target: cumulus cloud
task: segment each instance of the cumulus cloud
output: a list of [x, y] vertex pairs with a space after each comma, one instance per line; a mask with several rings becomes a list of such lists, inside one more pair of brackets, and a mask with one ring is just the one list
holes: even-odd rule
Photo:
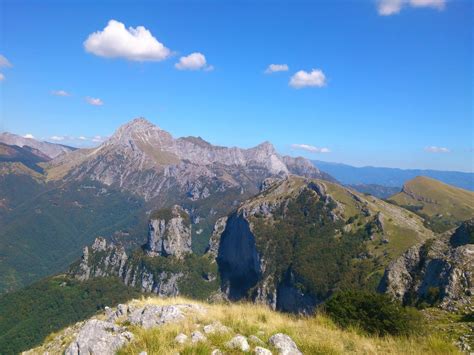
[[63, 90], [53, 90], [52, 92], [51, 90], [51, 94], [57, 96], [65, 97], [70, 96], [70, 93], [67, 92]]
[[444, 147], [433, 146], [432, 146], [425, 147], [424, 151], [431, 153], [448, 153], [451, 151], [448, 148]]
[[380, 15], [387, 16], [397, 14], [405, 7], [413, 7], [418, 8], [425, 7], [443, 10], [446, 4], [446, 0], [378, 0], [377, 8]]
[[107, 25], [102, 31], [91, 33], [83, 44], [86, 51], [99, 56], [111, 58], [123, 58], [134, 61], [161, 61], [167, 58], [171, 55], [171, 51], [167, 48], [154, 37], [149, 30], [142, 26], [126, 28], [124, 24], [115, 20], [110, 20]]
[[289, 69], [288, 65], [286, 64], [270, 64], [265, 71], [266, 74], [270, 74], [276, 72], [288, 71]]
[[62, 136], [58, 136], [54, 135], [55, 136], [51, 136], [50, 139], [54, 141], [62, 141], [66, 138]]
[[179, 62], [175, 64], [176, 69], [181, 70], [200, 70], [211, 71], [214, 69], [212, 65], [208, 65], [205, 56], [201, 53], [195, 52], [186, 56], [182, 56], [179, 61]]
[[30, 139], [34, 139], [36, 138], [32, 135], [34, 134], [28, 133], [26, 134], [22, 137]]
[[312, 71], [308, 72], [301, 70], [295, 73], [291, 78], [289, 84], [292, 87], [298, 89], [306, 87], [322, 87], [326, 85], [326, 78], [324, 73], [319, 69], [312, 69]]
[[[8, 59], [3, 55], [0, 54], [0, 67], [4, 67], [7, 68], [12, 67], [12, 65]], [[0, 73], [0, 81], [4, 81], [6, 78], [4, 74], [2, 73]]]
[[291, 147], [293, 149], [302, 150], [313, 153], [329, 153], [330, 151], [330, 149], [325, 147], [318, 147], [306, 144], [292, 144]]
[[102, 100], [100, 98], [86, 97], [86, 101], [91, 105], [96, 106], [102, 106], [104, 104]]
[[3, 55], [0, 54], [0, 67], [12, 67], [12, 65], [8, 59]]
[[79, 136], [78, 139], [81, 140], [86, 140], [88, 139], [84, 136]]

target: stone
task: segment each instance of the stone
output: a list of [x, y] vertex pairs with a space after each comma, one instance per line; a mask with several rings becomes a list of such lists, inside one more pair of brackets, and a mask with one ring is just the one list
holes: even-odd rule
[[272, 352], [269, 350], [265, 348], [258, 346], [256, 348], [255, 346], [254, 353], [257, 355], [272, 355]]
[[188, 341], [188, 336], [183, 333], [181, 333], [177, 335], [174, 340], [176, 340], [174, 341], [179, 344], [183, 344]]
[[211, 353], [211, 355], [223, 355], [222, 351], [221, 351], [218, 349], [214, 349]]
[[199, 331], [194, 331], [191, 335], [191, 339], [192, 343], [204, 342], [208, 339]]
[[133, 335], [124, 328], [109, 322], [95, 319], [91, 319], [84, 324], [80, 329], [76, 337], [65, 351], [65, 355], [87, 355], [91, 354], [112, 355], [116, 353], [116, 351], [122, 347], [133, 338]]
[[174, 305], [170, 306], [146, 305], [145, 307], [133, 310], [127, 319], [134, 325], [139, 325], [144, 328], [147, 329], [183, 319], [184, 316], [179, 306]]
[[270, 344], [277, 349], [279, 354], [282, 355], [302, 355], [301, 350], [300, 352], [295, 342], [288, 335], [280, 333], [273, 335], [269, 340]]
[[214, 323], [204, 326], [203, 330], [205, 334], [222, 333], [227, 333], [231, 330], [229, 328], [223, 325], [219, 322], [214, 322]]
[[239, 335], [234, 336], [229, 342], [226, 343], [226, 347], [230, 348], [231, 349], [235, 349], [240, 350], [244, 352], [248, 352], [250, 350], [250, 346], [245, 336]]

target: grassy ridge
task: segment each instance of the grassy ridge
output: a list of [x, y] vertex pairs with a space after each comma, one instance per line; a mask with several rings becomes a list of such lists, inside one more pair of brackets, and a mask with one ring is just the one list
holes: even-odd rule
[[[301, 351], [306, 354], [460, 354], [454, 346], [437, 336], [431, 335], [404, 337], [380, 337], [370, 336], [355, 328], [343, 330], [334, 324], [328, 317], [321, 315], [306, 317], [298, 317], [273, 311], [264, 306], [246, 303], [220, 304], [208, 304], [181, 298], [160, 298], [152, 297], [133, 301], [135, 305], [154, 304], [164, 305], [168, 304], [191, 303], [201, 305], [207, 311], [190, 314], [182, 321], [147, 330], [137, 327], [130, 327], [135, 339], [128, 345], [118, 352], [122, 355], [135, 355], [145, 350], [149, 354], [171, 354], [179, 352], [181, 354], [210, 354], [213, 349], [219, 348], [227, 354], [244, 354], [240, 351], [226, 349], [225, 343], [236, 334], [241, 334], [245, 336], [256, 335], [266, 343], [266, 347], [277, 353], [268, 343], [269, 337], [276, 333], [285, 333], [292, 337]], [[177, 334], [182, 333], [189, 335], [196, 330], [201, 330], [204, 325], [210, 324], [217, 321], [230, 328], [231, 332], [227, 334], [210, 334], [207, 341], [193, 345], [189, 343], [180, 345], [173, 340]], [[53, 349], [58, 353], [68, 346], [61, 341], [65, 338], [73, 339], [67, 329], [48, 337], [48, 349]], [[41, 353], [47, 348], [43, 346], [36, 349], [34, 353]], [[252, 349], [257, 345], [250, 342]]]
[[404, 186], [401, 192], [389, 198], [390, 201], [411, 210], [427, 219], [427, 225], [437, 232], [442, 232], [451, 228], [460, 222], [474, 217], [474, 192], [457, 188], [427, 177], [420, 176], [407, 182]]

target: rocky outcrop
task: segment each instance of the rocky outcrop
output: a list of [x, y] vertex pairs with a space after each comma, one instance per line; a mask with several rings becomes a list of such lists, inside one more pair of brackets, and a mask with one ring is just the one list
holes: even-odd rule
[[226, 225], [228, 217], [227, 216], [218, 219], [215, 224], [210, 238], [208, 247], [205, 253], [209, 255], [214, 259], [217, 257], [221, 238], [223, 232], [224, 232]]
[[112, 355], [134, 337], [132, 334], [124, 328], [110, 322], [95, 319], [91, 319], [84, 324], [79, 331], [76, 337], [65, 351], [65, 355], [101, 354], [106, 355]]
[[462, 224], [452, 235], [448, 233], [412, 247], [399, 258], [389, 265], [379, 286], [379, 290], [388, 294], [394, 298], [406, 303], [415, 303], [424, 302], [442, 307], [449, 310], [453, 310], [463, 306], [472, 304], [474, 292], [474, 246], [467, 236], [473, 225], [472, 220]]
[[161, 210], [151, 216], [149, 226], [148, 237], [146, 247], [146, 253], [150, 256], [173, 256], [177, 258], [181, 258], [188, 253], [192, 253], [191, 246], [191, 227], [189, 217], [187, 213], [182, 207], [175, 205], [171, 209]]
[[176, 272], [164, 271], [158, 272], [140, 261], [139, 259], [129, 257], [122, 246], [107, 241], [99, 236], [95, 241], [92, 246], [84, 248], [83, 255], [79, 263], [73, 265], [69, 270], [69, 274], [77, 279], [84, 281], [96, 277], [119, 277], [126, 285], [139, 288], [143, 292], [148, 292], [155, 293], [161, 296], [175, 296], [179, 294], [178, 282], [184, 276], [182, 272]]

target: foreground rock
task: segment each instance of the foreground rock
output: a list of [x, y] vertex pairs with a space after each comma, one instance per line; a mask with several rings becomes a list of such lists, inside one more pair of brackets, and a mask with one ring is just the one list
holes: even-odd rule
[[123, 327], [118, 326], [111, 322], [103, 321], [95, 319], [91, 319], [84, 324], [74, 340], [69, 346], [65, 352], [66, 355], [98, 354], [107, 355], [112, 355], [134, 337], [134, 336]]
[[234, 336], [229, 342], [226, 343], [226, 347], [231, 349], [235, 349], [240, 350], [244, 352], [248, 352], [250, 350], [250, 346], [245, 336], [239, 335]]
[[278, 351], [280, 355], [302, 355], [301, 350], [300, 352], [296, 344], [288, 335], [280, 333], [273, 335], [269, 340], [270, 344], [275, 347]]

